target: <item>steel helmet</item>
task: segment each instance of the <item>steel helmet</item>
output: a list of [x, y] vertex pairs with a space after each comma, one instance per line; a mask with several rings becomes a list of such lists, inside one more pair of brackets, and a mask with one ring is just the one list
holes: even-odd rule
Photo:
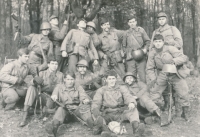
[[139, 49], [137, 50], [133, 50], [132, 53], [133, 59], [136, 61], [140, 61], [144, 58], [144, 54], [143, 50]]
[[157, 18], [164, 17], [166, 17], [167, 19], [167, 14], [163, 12], [160, 12], [157, 16]]
[[83, 59], [79, 61], [76, 65], [77, 66], [84, 66], [88, 67], [88, 62], [85, 60]]
[[51, 29], [51, 24], [48, 22], [43, 22], [40, 27], [40, 30], [49, 29]]
[[124, 83], [127, 76], [131, 76], [136, 79], [137, 77], [131, 72], [127, 72], [123, 78]]
[[94, 22], [91, 21], [87, 23], [87, 26], [90, 26], [94, 28], [95, 30], [96, 28], [96, 26]]
[[162, 70], [162, 72], [171, 73], [177, 73], [177, 69], [175, 65], [173, 64], [164, 64]]

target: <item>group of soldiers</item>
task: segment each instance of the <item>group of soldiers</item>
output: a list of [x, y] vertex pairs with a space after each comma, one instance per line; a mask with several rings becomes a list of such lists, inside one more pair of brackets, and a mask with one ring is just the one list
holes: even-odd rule
[[[94, 135], [100, 134], [104, 137], [111, 136], [118, 136], [109, 130], [108, 124], [113, 121], [121, 122], [128, 120], [132, 127], [134, 136], [140, 136], [144, 134], [145, 128], [144, 122], [140, 124], [139, 113], [137, 108], [138, 104], [147, 110], [152, 116], [144, 118], [145, 124], [152, 123], [157, 118], [161, 117], [161, 108], [164, 112], [169, 107], [167, 86], [169, 81], [173, 86], [182, 107], [182, 113], [181, 117], [188, 121], [188, 116], [190, 103], [189, 102], [188, 87], [185, 78], [191, 74], [193, 68], [188, 66], [188, 57], [183, 54], [183, 43], [180, 32], [176, 27], [168, 25], [168, 17], [164, 12], [160, 12], [157, 17], [159, 25], [159, 28], [154, 31], [151, 40], [145, 31], [142, 27], [137, 26], [137, 18], [134, 16], [129, 16], [127, 22], [130, 27], [127, 31], [111, 28], [108, 19], [104, 18], [100, 19], [100, 25], [102, 29], [102, 33], [97, 35], [96, 30], [96, 26], [94, 22], [87, 22], [81, 19], [77, 25], [78, 29], [73, 29], [68, 31], [68, 21], [65, 20], [61, 29], [59, 29], [57, 16], [53, 15], [49, 18], [49, 22], [43, 22], [40, 28], [41, 34], [31, 34], [27, 36], [23, 36], [19, 33], [22, 43], [29, 43], [28, 48], [22, 48], [17, 51], [18, 59], [5, 65], [0, 72], [0, 78], [2, 90], [1, 95], [0, 109], [9, 110], [14, 109], [16, 104], [20, 98], [25, 98], [22, 121], [18, 125], [22, 127], [26, 125], [28, 115], [36, 104], [40, 104], [43, 114], [54, 114], [52, 122], [46, 125], [46, 131], [50, 134], [56, 135], [59, 126], [65, 122], [70, 120], [71, 114], [83, 122], [92, 129]], [[171, 73], [162, 71], [164, 64], [170, 66], [166, 69], [172, 70], [175, 65], [175, 72]], [[33, 78], [28, 84], [24, 82], [26, 76], [31, 74]], [[164, 98], [164, 105], [160, 102]]]

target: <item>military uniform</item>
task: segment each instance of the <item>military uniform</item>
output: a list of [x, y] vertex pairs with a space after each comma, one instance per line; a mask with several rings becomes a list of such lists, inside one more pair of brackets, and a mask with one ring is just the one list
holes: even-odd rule
[[[76, 63], [82, 58], [86, 59], [89, 63], [88, 59], [89, 60], [88, 50], [91, 50], [92, 54], [93, 52], [94, 60], [96, 59], [96, 60], [98, 59], [98, 55], [90, 36], [90, 35], [83, 31], [79, 30], [72, 29], [67, 35], [63, 41], [63, 42], [61, 46], [61, 51], [67, 51], [67, 45], [68, 45], [73, 42], [74, 43], [75, 43], [74, 49], [72, 53], [71, 52], [68, 58], [68, 71], [71, 73], [75, 73], [76, 71]], [[77, 55], [78, 53], [78, 57]]]
[[158, 107], [150, 98], [150, 97], [147, 86], [145, 83], [141, 82], [135, 82], [134, 84], [130, 85], [126, 84], [129, 90], [131, 95], [138, 97], [140, 105], [145, 108], [150, 112], [153, 113], [156, 109], [157, 111]]
[[[63, 83], [63, 81], [64, 77], [62, 73], [58, 71], [54, 72], [50, 72], [49, 69], [48, 70], [42, 71], [39, 73], [39, 77], [41, 77], [44, 81], [43, 80], [43, 85], [41, 86], [41, 90], [42, 92], [46, 92], [47, 94], [51, 95], [56, 85], [59, 84]], [[28, 89], [24, 104], [24, 105], [31, 106], [32, 106], [38, 94], [38, 91], [37, 91], [35, 86], [30, 86]], [[44, 103], [47, 107], [48, 108], [52, 108], [54, 107], [54, 103], [53, 102], [50, 98], [46, 99], [45, 96], [42, 96], [43, 100], [43, 105]]]
[[118, 57], [122, 58], [121, 51], [121, 42], [123, 38], [124, 32], [119, 30], [113, 29], [114, 30], [109, 30], [111, 31], [107, 34], [104, 32], [103, 32], [99, 35], [99, 39], [101, 44], [100, 44], [98, 52], [99, 54], [100, 59], [103, 59], [103, 61], [104, 62], [108, 62], [103, 58], [105, 54], [106, 55], [110, 58], [110, 64], [114, 64], [115, 69], [118, 70], [119, 75], [122, 77], [125, 75], [125, 68], [123, 62], [122, 64], [122, 59], [118, 60]]
[[167, 24], [163, 25], [165, 26], [160, 26], [159, 28], [154, 31], [152, 36], [150, 50], [153, 46], [153, 39], [156, 34], [160, 34], [164, 37], [165, 45], [170, 46], [174, 46], [179, 49], [183, 50], [183, 42], [180, 31], [174, 26], [171, 26]]
[[[119, 86], [117, 85], [113, 87], [103, 86], [102, 88], [98, 89], [93, 99], [92, 108], [91, 108], [93, 112], [96, 109], [106, 111], [103, 109], [111, 109], [115, 110], [116, 108], [120, 108], [120, 106], [128, 105], [130, 103], [134, 103], [135, 105], [137, 104], [135, 100], [129, 92], [126, 86]], [[139, 122], [139, 117], [137, 108], [136, 108], [132, 110], [116, 111], [114, 111], [106, 113], [106, 115], [103, 115], [103, 117], [106, 121], [106, 123], [108, 123], [112, 121], [128, 120], [131, 122], [135, 121]]]
[[[151, 89], [150, 96], [153, 101], [158, 102], [159, 102], [158, 99], [159, 101], [161, 95], [166, 88], [168, 84], [167, 81], [168, 79], [172, 84], [173, 88], [178, 96], [181, 97], [180, 102], [181, 105], [184, 106], [188, 106], [190, 105], [189, 101], [189, 97], [188, 90], [189, 92], [188, 86], [186, 82], [181, 76], [181, 72], [179, 68], [186, 62], [187, 58], [182, 52], [175, 47], [173, 46], [165, 46], [164, 44], [163, 49], [164, 50], [160, 53], [158, 53], [154, 47], [152, 50], [153, 51], [150, 51], [148, 60], [147, 65], [147, 74], [151, 81], [156, 80], [156, 82], [155, 86]], [[178, 73], [176, 74], [171, 74], [168, 76], [167, 77], [166, 73], [161, 71], [164, 64], [169, 64], [168, 60], [173, 60], [173, 61], [177, 67], [178, 71]]]
[[16, 60], [16, 61], [11, 62], [7, 64], [1, 69], [0, 74], [1, 87], [2, 87], [1, 95], [3, 98], [6, 104], [11, 104], [14, 106], [17, 101], [19, 100], [20, 96], [24, 96], [26, 95], [27, 87], [26, 83], [24, 81], [21, 85], [17, 84], [16, 83], [19, 78], [25, 79], [29, 72], [29, 68], [27, 64], [22, 64], [18, 61], [20, 60]]
[[[148, 50], [150, 44], [150, 40], [144, 29], [140, 27], [136, 27], [135, 29], [131, 29], [127, 30], [123, 39], [123, 45], [125, 49], [126, 53], [132, 52], [132, 50], [142, 49], [146, 49]], [[139, 62], [136, 61], [132, 58], [127, 59], [127, 72], [133, 72], [134, 75], [137, 75], [137, 71], [138, 72], [140, 80], [146, 83], [146, 70], [145, 72], [146, 66], [146, 57], [144, 57], [143, 60], [142, 60]]]
[[61, 68], [62, 63], [61, 65], [61, 60], [62, 58], [60, 48], [61, 48], [61, 44], [63, 40], [67, 33], [68, 29], [68, 28], [67, 24], [63, 24], [62, 29], [61, 27], [61, 31], [58, 27], [59, 26], [56, 26], [52, 24], [51, 23], [52, 28], [50, 33], [49, 35], [49, 39], [52, 41], [54, 50], [54, 55], [59, 64], [58, 68], [59, 72]]
[[[86, 99], [89, 99], [83, 88], [80, 86], [75, 86], [71, 88], [68, 88], [64, 85], [66, 84], [60, 84], [58, 85], [57, 85], [52, 94], [53, 95], [57, 95], [59, 102], [60, 102], [68, 107], [68, 109], [69, 109], [76, 114], [76, 116], [80, 117], [82, 120], [87, 121], [91, 116], [90, 107], [88, 107], [89, 109], [85, 112], [81, 111], [82, 101]], [[59, 107], [56, 112], [53, 118], [53, 121], [56, 120], [61, 124], [63, 123], [67, 115], [68, 117], [70, 114], [67, 110], [61, 107]]]
[[54, 56], [53, 55], [53, 45], [51, 41], [50, 41], [48, 37], [45, 37], [41, 34], [31, 34], [27, 36], [22, 36], [21, 39], [23, 43], [27, 43], [26, 42], [30, 43], [28, 47], [29, 52], [30, 51], [29, 55], [29, 59], [28, 62], [29, 66], [33, 72], [30, 73], [35, 74], [36, 74], [36, 67], [40, 66], [39, 69], [39, 71], [47, 68], [47, 64], [46, 64], [43, 66], [41, 65], [44, 60], [41, 52], [40, 47], [41, 46], [43, 50], [46, 57]]

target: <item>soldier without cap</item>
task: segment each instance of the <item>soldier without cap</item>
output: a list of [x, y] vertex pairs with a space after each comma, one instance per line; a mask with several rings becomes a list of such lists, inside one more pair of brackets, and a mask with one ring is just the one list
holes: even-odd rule
[[27, 87], [26, 83], [24, 81], [29, 72], [29, 68], [27, 64], [27, 62], [29, 57], [28, 53], [29, 55], [28, 49], [20, 49], [17, 51], [18, 59], [15, 61], [11, 62], [7, 64], [1, 69], [0, 74], [0, 81], [3, 83], [1, 84], [2, 90], [0, 96], [1, 96], [0, 109], [3, 109], [5, 106], [5, 110], [15, 109], [14, 108], [16, 103], [20, 98], [21, 97], [26, 95]]

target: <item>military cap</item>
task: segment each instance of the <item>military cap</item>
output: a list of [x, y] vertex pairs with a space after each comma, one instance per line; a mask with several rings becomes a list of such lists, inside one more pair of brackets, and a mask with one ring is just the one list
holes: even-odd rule
[[105, 23], [109, 22], [109, 20], [105, 18], [101, 18], [100, 22], [100, 26], [101, 25]]
[[29, 52], [28, 48], [20, 48], [17, 52], [18, 57], [19, 56], [22, 56], [24, 54], [28, 55], [29, 53]]
[[51, 15], [49, 19], [49, 21], [50, 21], [55, 18], [57, 18], [59, 17], [55, 15]]
[[77, 66], [83, 66], [88, 67], [88, 62], [84, 59], [80, 60], [76, 65]]
[[87, 22], [87, 26], [94, 27], [92, 28], [96, 29], [96, 26], [94, 22], [90, 21], [91, 22]]
[[127, 76], [131, 76], [136, 79], [138, 78], [131, 72], [127, 72], [123, 78], [124, 83]]
[[153, 39], [153, 41], [156, 40], [163, 40], [164, 42], [164, 37], [160, 34], [156, 34]]
[[113, 76], [117, 77], [117, 73], [113, 70], [108, 70], [105, 75], [105, 77], [112, 76]]
[[157, 18], [164, 17], [168, 18], [167, 17], [167, 14], [164, 12], [160, 12], [159, 14], [158, 12]]
[[127, 17], [128, 21], [134, 18], [135, 19], [137, 20], [137, 17], [134, 15], [130, 15], [129, 17], [128, 15], [128, 19]]

